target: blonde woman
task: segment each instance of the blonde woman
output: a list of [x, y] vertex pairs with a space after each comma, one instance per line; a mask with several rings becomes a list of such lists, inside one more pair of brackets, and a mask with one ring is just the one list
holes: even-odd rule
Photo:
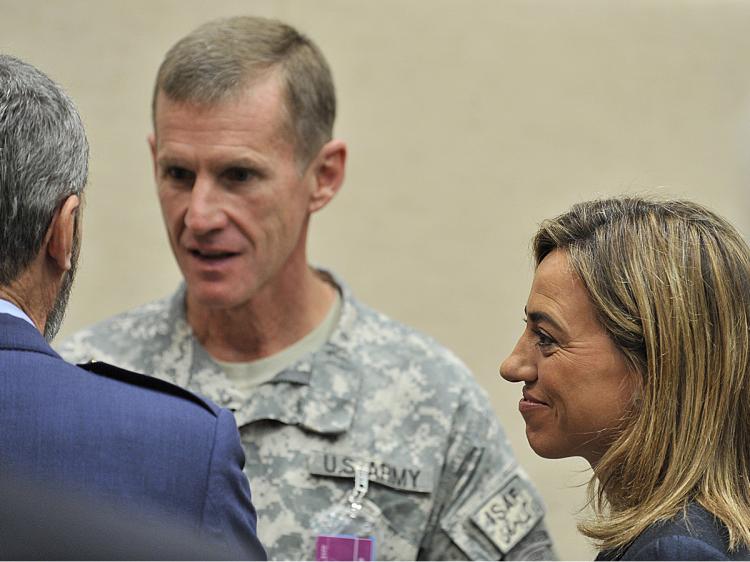
[[601, 550], [597, 559], [705, 560], [748, 559], [750, 537], [750, 250], [736, 230], [718, 215], [692, 202], [628, 197], [575, 204], [569, 212], [542, 224], [532, 243], [537, 269], [525, 309], [526, 327], [511, 355], [499, 367], [502, 377], [523, 384], [519, 409], [525, 421], [528, 441], [537, 454], [549, 458], [581, 456], [590, 463], [594, 473], [588, 489], [594, 517], [578, 526]]

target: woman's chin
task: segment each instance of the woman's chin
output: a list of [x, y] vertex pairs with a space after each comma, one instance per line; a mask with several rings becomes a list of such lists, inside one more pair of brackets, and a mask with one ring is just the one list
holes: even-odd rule
[[543, 458], [552, 459], [567, 458], [565, 457], [575, 456], [575, 453], [568, 451], [566, 447], [561, 446], [559, 439], [547, 438], [532, 433], [527, 429], [527, 440], [532, 450], [539, 456]]

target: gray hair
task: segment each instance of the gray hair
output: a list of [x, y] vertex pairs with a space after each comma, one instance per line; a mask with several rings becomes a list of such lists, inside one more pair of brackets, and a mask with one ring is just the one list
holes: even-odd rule
[[158, 71], [152, 102], [152, 115], [155, 119], [157, 98], [160, 91], [170, 100], [211, 106], [225, 101], [240, 94], [254, 81], [278, 71], [286, 92], [284, 131], [294, 143], [297, 161], [305, 166], [332, 136], [336, 110], [335, 90], [330, 69], [320, 50], [311, 40], [290, 26], [279, 21], [256, 17], [245, 16], [215, 20], [202, 25], [176, 43], [168, 52]]
[[82, 122], [74, 104], [61, 88], [36, 68], [13, 57], [0, 54], [0, 249], [0, 285], [7, 285], [17, 278], [33, 260], [40, 250], [47, 230], [58, 207], [67, 197], [74, 194], [81, 195], [87, 181], [89, 148]]

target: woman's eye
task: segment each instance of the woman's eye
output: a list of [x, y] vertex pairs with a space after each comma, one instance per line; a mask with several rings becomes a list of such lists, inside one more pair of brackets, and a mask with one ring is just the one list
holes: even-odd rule
[[527, 326], [533, 333], [536, 339], [535, 345], [543, 350], [547, 349], [554, 345], [557, 343], [555, 339], [541, 329], [528, 326], [528, 319], [523, 317], [523, 321]]
[[556, 341], [550, 336], [541, 330], [534, 330], [534, 334], [536, 335], [537, 340], [536, 345], [541, 348], [544, 349], [548, 348], [556, 344]]

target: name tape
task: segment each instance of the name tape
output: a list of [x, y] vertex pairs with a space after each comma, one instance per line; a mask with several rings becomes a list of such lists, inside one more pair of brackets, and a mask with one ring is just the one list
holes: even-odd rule
[[401, 466], [386, 462], [367, 460], [350, 455], [330, 453], [316, 452], [310, 457], [309, 464], [310, 473], [321, 476], [348, 478], [354, 478], [356, 464], [365, 463], [369, 468], [369, 480], [394, 489], [412, 492], [428, 493], [432, 491], [434, 479], [432, 472], [421, 468], [410, 466]]

